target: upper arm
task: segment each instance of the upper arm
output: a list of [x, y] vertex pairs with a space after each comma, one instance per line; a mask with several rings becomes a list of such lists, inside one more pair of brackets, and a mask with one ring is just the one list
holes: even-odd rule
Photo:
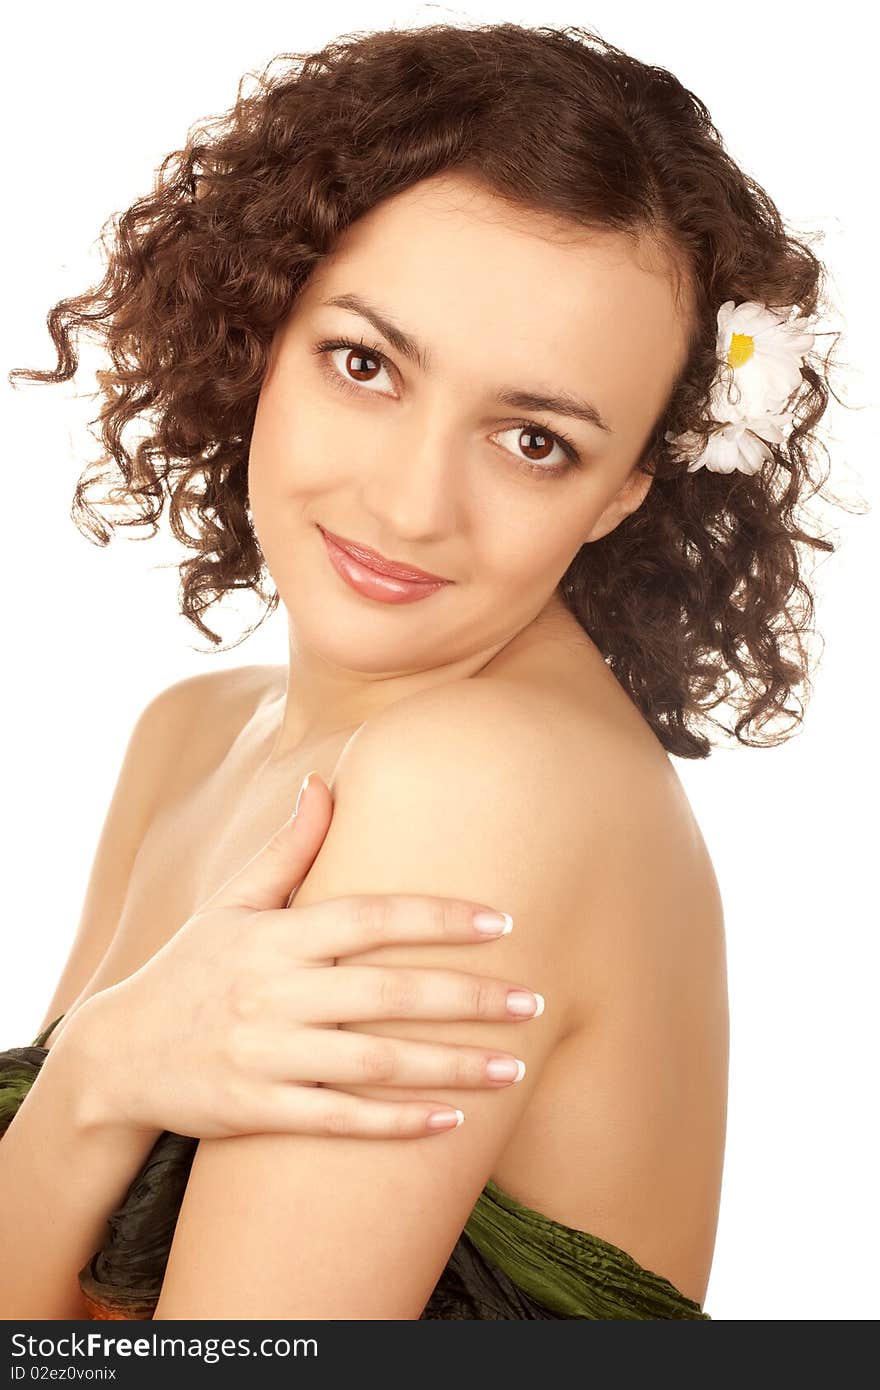
[[[185, 714], [192, 701], [193, 689], [206, 677], [198, 676], [178, 681], [155, 695], [142, 711], [131, 731], [101, 830], [87, 885], [78, 928], [68, 957], [39, 1031], [63, 1013], [69, 1017], [103, 960], [120, 917], [134, 860], [159, 798], [170, 759], [185, 726]], [[53, 1032], [49, 1046], [61, 1033], [61, 1027]]]
[[345, 957], [345, 962], [427, 966], [499, 977], [545, 994], [545, 1014], [524, 1023], [393, 1021], [347, 1025], [354, 1031], [504, 1049], [526, 1061], [524, 1081], [501, 1090], [344, 1087], [353, 1094], [423, 1098], [460, 1107], [467, 1117], [460, 1129], [421, 1139], [360, 1139], [335, 1135], [260, 1134], [200, 1141], [182, 1204], [155, 1317], [418, 1318], [476, 1201], [520, 1119], [549, 1057], [572, 1023], [574, 941], [583, 911], [584, 771], [547, 728], [538, 703], [466, 681], [412, 698], [372, 719], [349, 747], [337, 770], [333, 820], [318, 855], [297, 893], [293, 908], [353, 893], [410, 893], [470, 899], [513, 914], [513, 934], [482, 945], [392, 945]]

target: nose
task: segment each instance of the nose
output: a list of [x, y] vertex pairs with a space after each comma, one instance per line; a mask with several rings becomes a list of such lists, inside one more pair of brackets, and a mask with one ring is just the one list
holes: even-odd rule
[[[439, 408], [397, 413], [389, 428], [372, 441], [370, 460], [363, 475], [362, 506], [377, 522], [372, 534], [404, 542], [438, 540], [451, 534], [458, 525], [464, 481], [462, 464], [463, 448], [460, 435], [456, 438], [446, 410], [443, 420]], [[427, 569], [431, 569], [430, 556], [410, 554], [409, 558]]]

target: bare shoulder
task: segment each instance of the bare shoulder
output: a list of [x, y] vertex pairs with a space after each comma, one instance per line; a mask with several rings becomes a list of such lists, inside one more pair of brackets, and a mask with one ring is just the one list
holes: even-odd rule
[[453, 680], [402, 698], [367, 720], [345, 752], [348, 758], [356, 747], [360, 755], [391, 756], [405, 761], [408, 747], [417, 744], [426, 750], [458, 751], [458, 762], [476, 749], [479, 753], [478, 766], [496, 777], [519, 777], [551, 758], [553, 768], [563, 772], [569, 765], [568, 753], [576, 757], [586, 750], [577, 738], [578, 720], [576, 708], [562, 697], [551, 701], [538, 687], [512, 679], [464, 679]]
[[[580, 839], [588, 829], [606, 864], [608, 848], [614, 848], [610, 867], [640, 863], [658, 879], [671, 872], [715, 898], [717, 885], [704, 841], [681, 782], [669, 758], [650, 730], [615, 716], [602, 701], [593, 701], [581, 690], [507, 678], [455, 680], [403, 698], [368, 720], [347, 746], [338, 770], [353, 758], [405, 766], [415, 750], [462, 775], [482, 777], [498, 790], [507, 789], [522, 807], [525, 820], [551, 816], [560, 834]], [[423, 795], [430, 799], [431, 785], [423, 783]]]
[[[502, 949], [508, 979], [527, 981], [548, 1000], [547, 1035], [566, 1036], [574, 1024], [572, 998], [576, 985], [566, 965], [585, 882], [584, 845], [589, 833], [580, 814], [580, 773], [566, 753], [566, 739], [549, 727], [545, 709], [530, 691], [513, 683], [464, 681], [453, 681], [396, 701], [361, 725], [338, 760], [333, 781], [334, 808], [331, 829], [296, 899], [298, 905], [350, 893], [403, 894], [458, 899], [512, 913], [517, 928]], [[470, 947], [437, 946], [395, 943], [393, 962], [386, 946], [357, 955], [356, 960], [432, 966], [448, 961], [472, 972], [475, 964]]]
[[[518, 834], [508, 842], [510, 874], [535, 872], [536, 845], [542, 844], [540, 871], [548, 881], [563, 874], [582, 906], [576, 941], [581, 958], [579, 1006], [584, 1020], [594, 1020], [596, 1000], [613, 997], [624, 977], [640, 988], [633, 961], [640, 959], [642, 988], [656, 1000], [658, 976], [668, 988], [667, 1005], [674, 1011], [694, 1000], [710, 1009], [709, 1019], [689, 1020], [696, 1028], [721, 1027], [726, 1016], [726, 976], [723, 907], [712, 860], [680, 779], [664, 749], [649, 730], [601, 699], [592, 703], [582, 687], [506, 678], [457, 680], [401, 700], [367, 722], [347, 748], [336, 770], [344, 796], [347, 764], [357, 764], [368, 778], [411, 776], [411, 796], [431, 802], [437, 782], [458, 778], [478, 787], [484, 799], [489, 836], [494, 804], [516, 805]], [[510, 816], [504, 816], [505, 834], [511, 835]]]
[[201, 672], [180, 679], [163, 688], [152, 698], [147, 709], [170, 719], [188, 720], [203, 713], [210, 716], [240, 707], [245, 710], [283, 688], [283, 667], [264, 664], [251, 664]]
[[506, 831], [518, 827], [518, 843], [509, 845], [513, 858], [531, 839], [551, 825], [561, 852], [568, 846], [581, 846], [590, 802], [585, 796], [584, 780], [589, 774], [589, 748], [579, 733], [577, 713], [562, 700], [550, 705], [539, 690], [513, 680], [479, 680], [471, 678], [452, 681], [401, 699], [368, 720], [347, 745], [336, 769], [342, 795], [355, 766], [377, 787], [387, 778], [407, 781], [411, 800], [429, 805], [458, 784], [466, 794], [484, 803], [488, 833], [493, 821], [493, 808], [504, 807]]
[[[185, 794], [199, 776], [213, 765], [223, 741], [233, 738], [259, 702], [275, 692], [286, 668], [252, 665], [204, 672], [175, 681], [148, 698], [131, 730], [94, 857], [77, 934], [44, 1018], [42, 1029], [64, 1012], [69, 1017], [91, 989], [121, 940], [132, 874], [149, 832], [175, 797]], [[161, 895], [152, 884], [147, 918], [154, 924], [162, 922]], [[61, 1024], [49, 1042], [50, 1048], [65, 1026]]]
[[184, 784], [212, 766], [220, 750], [237, 736], [257, 707], [284, 688], [284, 667], [261, 664], [252, 664], [200, 672], [178, 680], [159, 691], [148, 704], [138, 722], [155, 747], [173, 748], [176, 767], [166, 768], [167, 788], [170, 794], [177, 782]]

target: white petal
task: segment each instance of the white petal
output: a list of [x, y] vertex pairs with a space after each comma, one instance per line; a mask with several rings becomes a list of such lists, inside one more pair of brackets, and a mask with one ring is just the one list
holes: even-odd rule
[[706, 453], [706, 467], [711, 471], [723, 473], [730, 473], [738, 466], [739, 450], [735, 439], [727, 437], [723, 431], [710, 438]]
[[785, 329], [787, 345], [790, 350], [801, 357], [811, 350], [814, 344], [816, 335], [810, 331], [792, 332], [790, 328]]
[[784, 442], [784, 428], [791, 423], [792, 417], [790, 413], [779, 415], [768, 414], [762, 417], [754, 417], [748, 421], [748, 429], [768, 442], [780, 444]]
[[762, 328], [756, 336], [756, 349], [762, 353], [775, 353], [793, 359], [800, 359], [813, 345], [815, 335], [792, 324], [775, 324]]
[[738, 466], [741, 471], [750, 474], [757, 473], [766, 461], [773, 458], [766, 446], [755, 434], [745, 431], [739, 441], [739, 461]]
[[761, 303], [754, 301], [745, 301], [737, 307], [732, 317], [731, 325], [734, 332], [747, 334], [755, 336], [778, 325], [778, 319]]
[[694, 432], [685, 432], [679, 436], [675, 436], [666, 431], [665, 437], [666, 441], [671, 446], [673, 459], [677, 461], [686, 461], [694, 458], [699, 451], [700, 445], [699, 436]]
[[698, 456], [695, 460], [688, 464], [687, 472], [693, 472], [704, 466], [705, 466], [707, 456], [705, 452]]
[[764, 397], [768, 402], [780, 405], [786, 401], [792, 393], [802, 385], [803, 381], [799, 359], [793, 359], [761, 354], [756, 372], [760, 372], [761, 379], [764, 384]]
[[730, 421], [738, 421], [753, 413], [764, 414], [763, 402], [761, 402], [756, 413], [752, 401], [743, 402], [743, 393], [737, 382], [738, 374], [734, 374], [734, 381], [729, 384], [726, 373], [714, 380], [710, 390], [708, 408], [711, 418], [719, 422]]
[[749, 361], [735, 370], [735, 382], [739, 395], [738, 419], [756, 414], [762, 414], [776, 403], [776, 391], [769, 386], [763, 360], [755, 354]]
[[729, 346], [731, 333], [731, 323], [735, 312], [733, 300], [728, 300], [720, 307], [717, 314], [716, 352], [719, 357], [726, 357]]

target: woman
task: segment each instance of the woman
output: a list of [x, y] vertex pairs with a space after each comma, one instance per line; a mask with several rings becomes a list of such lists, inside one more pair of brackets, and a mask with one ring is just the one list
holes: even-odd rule
[[[205, 676], [162, 693], [132, 739], [131, 865], [107, 950], [77, 991], [64, 980], [44, 1022], [66, 1013], [48, 1052], [14, 1059], [40, 1073], [0, 1147], [0, 1175], [30, 1176], [30, 1210], [4, 1215], [9, 1241], [53, 1250], [54, 1289], [37, 1257], [44, 1316], [64, 1316], [76, 1254], [99, 1248], [104, 1216], [127, 1199], [104, 1253], [79, 1276], [92, 1315], [174, 1317], [702, 1317], [720, 1195], [726, 1109], [727, 1011], [722, 910], [709, 856], [668, 756], [706, 757], [710, 723], [753, 745], [778, 742], [789, 695], [807, 676], [799, 638], [810, 612], [798, 547], [830, 548], [798, 516], [829, 387], [808, 360], [822, 268], [725, 152], [703, 105], [665, 70], [646, 67], [588, 32], [500, 26], [384, 33], [335, 42], [239, 101], [222, 129], [194, 138], [122, 221], [103, 286], [51, 312], [59, 369], [32, 379], [67, 380], [77, 366], [69, 328], [97, 324], [113, 358], [102, 415], [107, 452], [121, 474], [106, 497], [156, 521], [168, 496], [175, 533], [197, 552], [182, 564], [184, 613], [213, 639], [200, 614], [229, 588], [260, 588], [265, 565], [289, 616], [288, 666]], [[463, 926], [408, 940], [399, 913], [354, 912], [368, 939], [330, 924], [339, 899], [450, 895], [513, 916], [466, 1008], [452, 987], [476, 969]], [[75, 1231], [42, 1142], [68, 1108], [88, 1217]], [[502, 1012], [507, 985], [541, 993], [531, 1028]], [[499, 1051], [521, 1079], [489, 1087], [474, 1070]], [[272, 834], [289, 810], [290, 785], [315, 769], [295, 827]], [[424, 1144], [426, 1114], [444, 1104], [465, 1120]], [[147, 408], [154, 433], [130, 455], [120, 430]], [[84, 478], [76, 515], [106, 540]], [[153, 1256], [150, 1288], [133, 1287], [139, 1240]], [[732, 729], [709, 715], [723, 700], [739, 715]], [[299, 914], [322, 905], [318, 937]]]

